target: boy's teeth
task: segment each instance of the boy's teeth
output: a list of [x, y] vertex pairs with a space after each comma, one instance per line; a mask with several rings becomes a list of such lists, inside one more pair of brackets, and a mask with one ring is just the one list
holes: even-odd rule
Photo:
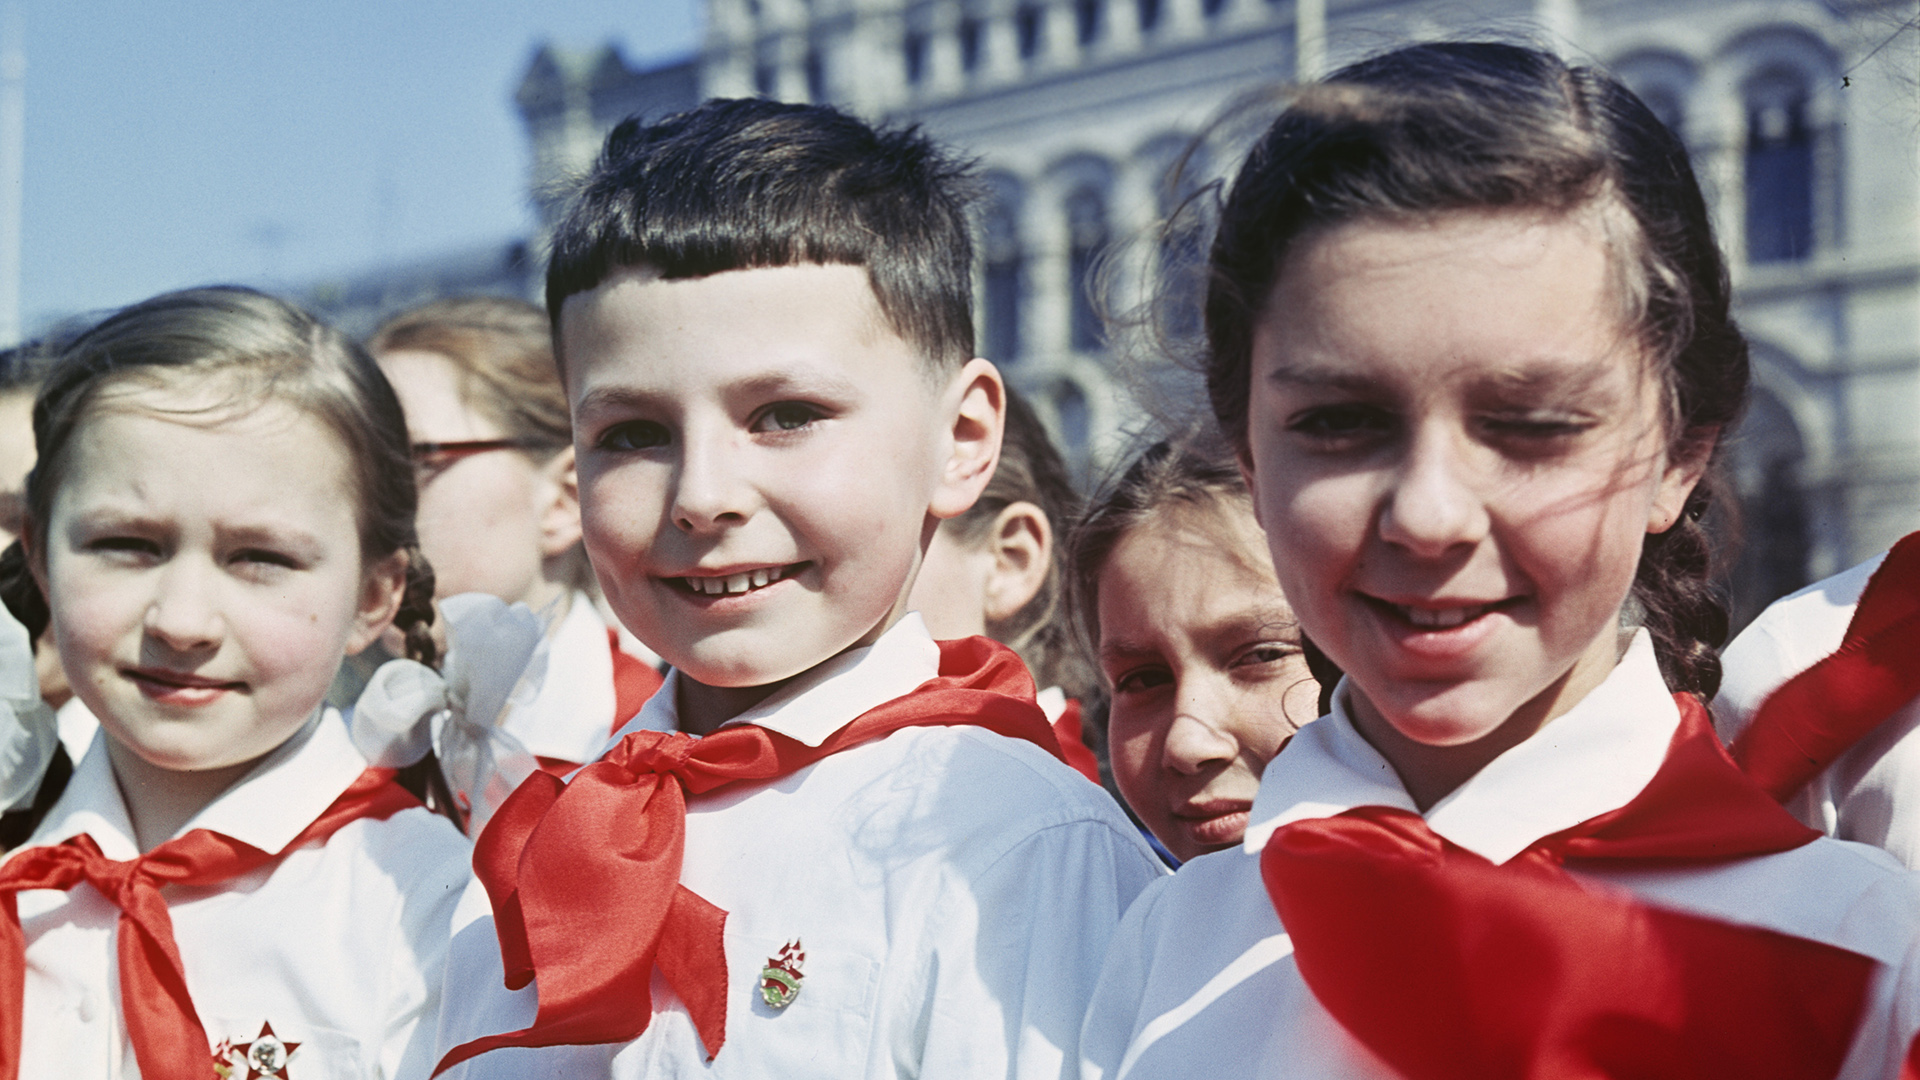
[[683, 579], [691, 591], [711, 596], [744, 593], [783, 580], [785, 567], [772, 567], [723, 576], [707, 577], [688, 576]]
[[1485, 611], [1485, 605], [1470, 608], [1426, 609], [1407, 607], [1401, 608], [1409, 622], [1419, 627], [1442, 629], [1457, 626]]

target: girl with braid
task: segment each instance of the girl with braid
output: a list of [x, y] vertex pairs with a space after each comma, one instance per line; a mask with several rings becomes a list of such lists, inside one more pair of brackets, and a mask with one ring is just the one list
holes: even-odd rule
[[1266, 1077], [1899, 1077], [1920, 1024], [1920, 888], [1885, 852], [1824, 837], [1800, 824], [1725, 755], [1707, 716], [1726, 619], [1707, 586], [1708, 548], [1699, 520], [1714, 499], [1711, 465], [1746, 396], [1747, 349], [1729, 318], [1728, 278], [1683, 147], [1616, 79], [1527, 48], [1491, 43], [1421, 44], [1359, 62], [1305, 88], [1253, 147], [1221, 207], [1205, 310], [1210, 404], [1237, 454], [1282, 587], [1309, 641], [1342, 670], [1328, 715], [1300, 730], [1264, 771], [1240, 847], [1197, 858], [1141, 894], [1115, 934], [1081, 1039], [1084, 1078], [1256, 1075]]
[[454, 828], [367, 760], [323, 697], [339, 664], [397, 622], [413, 655], [431, 663], [432, 576], [414, 543], [415, 497], [402, 409], [380, 371], [360, 348], [299, 310], [250, 290], [219, 288], [164, 294], [116, 313], [63, 349], [34, 404], [37, 464], [27, 484], [25, 530], [6, 560], [8, 609], [51, 618], [51, 637], [76, 691], [101, 728], [25, 845], [0, 864], [0, 1076], [423, 1077], [430, 1066], [449, 919], [467, 872], [468, 846]]

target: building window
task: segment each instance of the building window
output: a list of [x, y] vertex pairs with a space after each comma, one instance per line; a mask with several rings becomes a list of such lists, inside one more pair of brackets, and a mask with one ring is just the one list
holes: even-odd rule
[[987, 209], [984, 224], [984, 267], [983, 310], [986, 356], [997, 363], [1010, 363], [1019, 357], [1022, 347], [1020, 325], [1024, 279], [1024, 256], [1019, 233], [1017, 192], [997, 191]]
[[911, 32], [906, 35], [903, 45], [906, 81], [911, 85], [917, 85], [923, 81], [925, 74], [927, 40], [924, 34], [917, 32]]
[[754, 69], [754, 84], [756, 94], [763, 97], [771, 97], [775, 95], [776, 77], [775, 68], [770, 63], [760, 62]]
[[1108, 239], [1107, 207], [1102, 193], [1093, 187], [1080, 187], [1067, 197], [1066, 210], [1069, 233], [1069, 282], [1071, 293], [1071, 347], [1078, 352], [1096, 352], [1102, 345], [1102, 328], [1096, 297], [1095, 264]]
[[958, 34], [962, 69], [971, 74], [977, 69], [980, 58], [982, 40], [982, 27], [980, 21], [970, 17], [961, 21], [958, 28]]
[[1016, 28], [1019, 56], [1024, 60], [1032, 60], [1039, 52], [1042, 24], [1041, 12], [1033, 6], [1023, 6], [1016, 12]]
[[1202, 0], [1202, 10], [1205, 17], [1210, 18], [1217, 17], [1225, 6], [1225, 0]]
[[1077, 383], [1069, 379], [1062, 379], [1053, 396], [1056, 415], [1059, 421], [1060, 433], [1070, 456], [1082, 459], [1087, 449], [1092, 435], [1092, 419], [1091, 410], [1086, 394]]
[[1685, 110], [1679, 96], [1667, 87], [1654, 87], [1642, 91], [1638, 94], [1660, 122], [1681, 142], [1685, 142]]
[[822, 103], [828, 100], [828, 93], [823, 60], [818, 50], [810, 50], [805, 57], [804, 67], [809, 99], [811, 103]]
[[1139, 24], [1143, 32], [1151, 32], [1159, 25], [1162, 13], [1162, 0], [1136, 0]]
[[1810, 257], [1814, 241], [1814, 141], [1809, 122], [1807, 93], [1801, 81], [1790, 77], [1771, 77], [1753, 85], [1747, 97], [1747, 144], [1745, 156], [1746, 248], [1750, 263], [1797, 261]]
[[1089, 46], [1097, 40], [1101, 31], [1101, 0], [1076, 0], [1075, 7], [1076, 35], [1078, 43], [1083, 47]]

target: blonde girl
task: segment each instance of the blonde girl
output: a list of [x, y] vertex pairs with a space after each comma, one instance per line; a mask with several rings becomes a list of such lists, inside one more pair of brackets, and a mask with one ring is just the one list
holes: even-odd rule
[[5, 585], [11, 601], [44, 597], [62, 664], [101, 728], [28, 843], [0, 866], [0, 1075], [422, 1077], [429, 1066], [448, 922], [467, 869], [466, 842], [358, 752], [338, 714], [320, 704], [337, 667], [398, 620], [410, 652], [430, 661], [431, 574], [413, 544], [414, 491], [400, 406], [373, 362], [348, 340], [291, 306], [249, 290], [216, 288], [166, 294], [117, 312], [64, 348], [34, 404], [37, 463], [28, 484], [23, 566]]

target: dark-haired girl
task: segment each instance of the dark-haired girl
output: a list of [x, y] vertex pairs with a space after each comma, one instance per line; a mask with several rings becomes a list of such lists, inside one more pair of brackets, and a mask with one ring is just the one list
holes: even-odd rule
[[1728, 316], [1728, 283], [1684, 149], [1619, 82], [1536, 51], [1499, 44], [1431, 44], [1386, 53], [1306, 88], [1252, 149], [1223, 206], [1206, 309], [1211, 404], [1239, 454], [1282, 586], [1311, 642], [1344, 671], [1329, 715], [1301, 730], [1265, 771], [1241, 847], [1198, 858], [1142, 895], [1117, 933], [1083, 1033], [1083, 1077], [1895, 1077], [1920, 1024], [1914, 953], [1920, 888], [1881, 851], [1822, 838], [1795, 821], [1725, 757], [1706, 715], [1726, 620], [1707, 587], [1706, 511], [1714, 458], [1745, 397], [1747, 350]]
[[24, 549], [9, 554], [8, 607], [45, 615], [75, 691], [100, 722], [99, 731], [29, 841], [0, 864], [0, 1077], [423, 1077], [429, 1069], [450, 915], [467, 875], [468, 847], [457, 831], [365, 759], [324, 696], [342, 657], [365, 647], [399, 617], [411, 651], [430, 661], [431, 578], [413, 543], [414, 492], [401, 407], [371, 359], [345, 338], [292, 307], [248, 290], [209, 289], [163, 295], [116, 313], [62, 351], [35, 403], [36, 467], [28, 483]]

